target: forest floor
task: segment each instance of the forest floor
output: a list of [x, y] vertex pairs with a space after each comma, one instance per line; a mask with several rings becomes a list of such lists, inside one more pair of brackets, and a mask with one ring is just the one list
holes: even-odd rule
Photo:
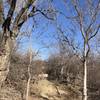
[[[37, 81], [33, 84], [31, 83], [30, 89], [30, 93], [29, 100], [81, 100], [81, 93], [74, 88], [73, 88], [70, 86], [68, 86], [60, 84], [53, 82], [51, 82], [45, 79]], [[0, 100], [22, 100], [21, 97], [21, 96], [20, 92], [19, 92], [13, 88], [9, 87], [5, 87], [7, 86], [3, 87], [0, 91]]]

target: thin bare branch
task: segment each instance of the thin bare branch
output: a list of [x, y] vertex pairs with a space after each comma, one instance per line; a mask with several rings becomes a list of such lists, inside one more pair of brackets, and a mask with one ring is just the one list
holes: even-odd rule
[[[47, 14], [46, 14], [40, 10], [38, 8], [37, 10], [35, 6], [33, 6], [33, 8], [31, 12], [27, 15], [25, 16], [28, 18], [32, 17], [36, 15], [39, 14], [37, 12], [41, 13], [43, 16], [50, 20], [54, 20], [54, 19], [47, 16]], [[18, 22], [18, 28], [20, 29], [23, 24], [24, 24], [27, 19], [24, 18], [19, 24]], [[38, 14], [36, 14], [36, 13], [37, 13]]]
[[[68, 44], [74, 51], [74, 55], [78, 57], [81, 61], [82, 63], [83, 61], [83, 60], [81, 56], [79, 55], [77, 49], [79, 48], [76, 46], [73, 45], [75, 44], [71, 43], [73, 42], [69, 40], [67, 36], [64, 35], [64, 33], [60, 27], [57, 27], [57, 28], [61, 34], [62, 34], [64, 39], [60, 41], [63, 41], [67, 43], [68, 43]], [[59, 39], [61, 39], [60, 37]]]
[[79, 22], [77, 23], [79, 23], [81, 32], [84, 39], [85, 41], [85, 34], [83, 24], [83, 15], [80, 8], [79, 8], [77, 3], [76, 0], [72, 0], [72, 3], [74, 7], [76, 12], [77, 12]]
[[99, 24], [94, 33], [94, 34], [89, 37], [88, 41], [92, 39], [92, 38], [96, 36], [99, 31], [100, 27], [100, 26]]
[[42, 11], [40, 9], [36, 9], [36, 12], [40, 12], [43, 16], [50, 20], [54, 20], [54, 19], [47, 16], [47, 14], [46, 14]]
[[96, 8], [95, 7], [95, 12], [92, 16], [91, 21], [89, 26], [87, 27], [86, 32], [88, 35], [88, 32], [94, 23], [95, 23], [97, 15], [98, 15], [100, 8], [100, 0], [99, 0]]
[[55, 12], [62, 15], [67, 19], [74, 20], [78, 18], [78, 16], [66, 16], [63, 12], [59, 11], [56, 10]]

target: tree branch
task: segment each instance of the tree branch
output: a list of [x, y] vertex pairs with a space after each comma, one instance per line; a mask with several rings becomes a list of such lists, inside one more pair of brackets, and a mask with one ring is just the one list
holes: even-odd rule
[[16, 4], [16, 0], [12, 0], [10, 9], [9, 9], [7, 17], [4, 22], [2, 26], [5, 32], [7, 28], [8, 31], [10, 31], [10, 27], [9, 29], [11, 23], [11, 19], [13, 15], [15, 8]]
[[57, 27], [57, 28], [63, 36], [64, 39], [61, 41], [67, 42], [65, 43], [69, 43], [68, 44], [74, 51], [74, 55], [76, 56], [81, 60], [79, 61], [83, 61], [81, 56], [79, 55], [77, 49], [79, 48], [77, 46], [73, 46], [75, 45], [69, 40], [67, 36], [65, 36], [63, 30], [62, 32], [61, 28]]
[[[14, 25], [12, 30], [14, 35], [17, 37], [18, 35], [18, 33], [21, 27], [27, 19], [28, 18], [27, 13], [25, 16], [27, 17], [19, 23], [19, 22], [21, 19], [26, 10], [30, 8], [31, 6], [35, 1], [36, 0], [28, 0], [30, 1], [26, 2], [26, 4], [20, 11], [16, 17], [14, 22], [13, 25]], [[16, 33], [17, 33], [17, 34], [16, 35]]]
[[[43, 16], [50, 20], [55, 20], [52, 18], [48, 17], [45, 13], [38, 9], [37, 10], [35, 6], [33, 6], [33, 8], [31, 12], [27, 15], [26, 14], [27, 18], [33, 17], [34, 16], [36, 12], [40, 12]], [[19, 24], [18, 22], [18, 27], [20, 30], [21, 27], [27, 19], [23, 19]]]
[[97, 28], [94, 33], [94, 34], [89, 37], [88, 41], [92, 39], [92, 38], [96, 36], [100, 28], [100, 26], [99, 24]]
[[23, 14], [26, 10], [27, 9], [31, 6], [31, 4], [27, 4], [24, 8], [21, 9], [19, 13], [16, 17], [14, 22], [15, 23], [13, 24], [17, 26], [20, 19]]
[[67, 19], [73, 20], [78, 18], [78, 16], [66, 16], [63, 12], [55, 10], [57, 11], [54, 12], [61, 14], [62, 15]]
[[35, 6], [33, 6], [32, 10], [28, 15], [24, 15], [27, 17], [25, 19], [24, 17], [20, 23], [18, 23], [18, 28], [20, 31], [20, 29], [27, 19], [28, 18], [33, 17], [35, 12], [37, 12], [35, 10]]
[[83, 17], [82, 13], [78, 7], [78, 5], [75, 0], [73, 0], [73, 5], [76, 11], [79, 18], [79, 22], [77, 23], [79, 23], [81, 32], [84, 40], [85, 40], [85, 37], [83, 25], [83, 18], [81, 17]]
[[88, 35], [88, 32], [94, 23], [95, 23], [96, 19], [97, 16], [100, 9], [100, 0], [99, 0], [96, 8], [94, 9], [96, 9], [94, 15], [93, 16], [91, 15], [92, 16], [91, 21], [89, 26], [87, 27], [86, 32]]
[[1, 39], [2, 43], [4, 39], [5, 42], [5, 44], [8, 36], [7, 31], [10, 32], [9, 36], [13, 35], [12, 34], [12, 31], [10, 29], [11, 21], [13, 14], [15, 10], [16, 2], [18, 0], [12, 0], [10, 8], [8, 12], [7, 17], [4, 21], [4, 23], [2, 25], [3, 30], [2, 41]]
[[50, 20], [54, 20], [54, 19], [47, 16], [47, 14], [46, 14], [42, 11], [38, 9], [36, 9], [36, 12], [40, 12], [43, 16]]
[[8, 17], [12, 17], [15, 9], [16, 3], [17, 0], [12, 0], [9, 11], [8, 12], [7, 18]]

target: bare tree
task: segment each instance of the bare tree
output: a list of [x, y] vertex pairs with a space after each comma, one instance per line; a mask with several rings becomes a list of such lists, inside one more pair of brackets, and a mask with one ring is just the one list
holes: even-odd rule
[[[13, 41], [15, 41], [17, 37], [20, 33], [20, 30], [26, 21], [31, 17], [35, 16], [36, 12], [37, 14], [41, 14], [48, 19], [53, 19], [48, 16], [49, 11], [47, 10], [43, 10], [39, 9], [39, 6], [37, 9], [36, 4], [35, 6], [37, 0], [21, 0], [22, 4], [20, 7], [16, 8], [17, 6], [19, 4], [18, 1], [19, 0], [1, 0], [0, 3], [0, 32], [2, 35], [1, 41], [0, 44], [0, 53], [1, 51], [0, 56], [0, 85], [1, 85], [3, 81], [4, 81], [6, 77], [8, 72], [9, 72], [10, 58], [11, 53], [13, 46]], [[8, 8], [6, 9], [4, 6], [5, 2], [7, 4]], [[5, 12], [4, 9], [9, 10], [7, 11], [9, 12]], [[29, 9], [31, 8], [32, 8], [30, 12]], [[16, 12], [16, 10], [17, 8], [18, 12]]]
[[[84, 70], [84, 75], [82, 76], [84, 76], [83, 80], [84, 78], [83, 87], [83, 100], [87, 100], [88, 96], [87, 95], [87, 69], [88, 65], [87, 67], [89, 53], [90, 51], [90, 47], [91, 49], [90, 44], [91, 40], [99, 33], [100, 26], [100, 22], [98, 21], [100, 16], [100, 0], [97, 0], [96, 3], [95, 0], [91, 1], [92, 0], [83, 0], [85, 1], [74, 0], [68, 1], [68, 2], [64, 0], [62, 0], [66, 6], [64, 6], [68, 8], [66, 9], [70, 9], [73, 10], [74, 16], [72, 13], [72, 16], [70, 16], [67, 15], [63, 12], [56, 11], [60, 13], [58, 14], [64, 15], [64, 16], [67, 20], [67, 21], [69, 20], [75, 25], [79, 28], [78, 31], [75, 31], [76, 30], [73, 26], [73, 25], [70, 26], [74, 28], [74, 33], [75, 32], [79, 32], [78, 34], [80, 33], [83, 39], [83, 46], [84, 44], [83, 51], [83, 56], [82, 58]], [[69, 45], [70, 43], [68, 40], [68, 36], [64, 36], [67, 43], [68, 41]], [[95, 3], [94, 5], [94, 1]], [[71, 11], [70, 14], [71, 15]], [[75, 49], [74, 47], [73, 49]], [[72, 46], [73, 48], [73, 45]]]

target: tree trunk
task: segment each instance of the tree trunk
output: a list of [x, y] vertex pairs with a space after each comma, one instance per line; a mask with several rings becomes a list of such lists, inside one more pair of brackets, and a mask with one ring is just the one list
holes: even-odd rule
[[61, 81], [63, 81], [64, 77], [63, 79], [64, 72], [64, 68], [63, 65], [60, 72], [61, 76]]
[[30, 100], [29, 99], [30, 87], [31, 76], [29, 74], [29, 78], [27, 83], [27, 87], [26, 96], [26, 100]]
[[30, 37], [30, 41], [29, 54], [29, 59], [28, 72], [29, 77], [28, 80], [26, 90], [26, 100], [29, 100], [30, 93], [29, 95], [30, 91], [30, 87], [31, 77], [31, 69], [32, 57], [32, 49], [31, 44], [32, 46], [31, 41], [31, 35]]
[[0, 26], [2, 24], [3, 20], [3, 6], [2, 8], [3, 4], [3, 2], [4, 1], [0, 0]]
[[83, 99], [81, 100], [87, 100], [87, 56], [86, 58], [87, 54], [87, 50], [86, 46], [87, 46], [85, 42], [84, 44], [84, 60], [83, 64], [84, 70], [83, 68], [84, 72], [84, 78], [83, 91]]
[[12, 43], [10, 39], [7, 39], [6, 44], [0, 47], [1, 50], [3, 47], [3, 51], [2, 52], [4, 53], [0, 54], [0, 89], [2, 85], [2, 84], [5, 80], [8, 74], [9, 70], [10, 60], [11, 46]]

